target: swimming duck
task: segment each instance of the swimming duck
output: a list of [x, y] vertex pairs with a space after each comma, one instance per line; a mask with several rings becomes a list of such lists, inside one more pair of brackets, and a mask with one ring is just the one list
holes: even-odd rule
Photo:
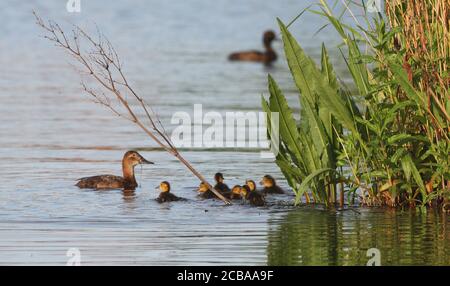
[[265, 175], [262, 179], [260, 183], [264, 187], [262, 191], [263, 194], [283, 194], [285, 193], [282, 188], [277, 185], [275, 180], [272, 176], [268, 175]]
[[241, 188], [243, 188], [239, 185], [235, 185], [232, 189], [230, 194], [229, 199], [234, 200], [242, 199], [241, 192]]
[[251, 191], [257, 191], [256, 187], [256, 183], [253, 180], [247, 179], [245, 183], [245, 185], [247, 185]]
[[135, 178], [134, 173], [134, 166], [141, 164], [155, 164], [152, 162], [148, 161], [144, 158], [136, 151], [129, 151], [124, 154], [122, 161], [122, 165], [123, 177], [119, 176], [109, 175], [102, 175], [82, 178], [78, 179], [78, 183], [76, 184], [79, 188], [102, 189], [119, 189], [134, 190], [138, 185]]
[[216, 198], [216, 195], [210, 190], [210, 186], [207, 184], [203, 182], [201, 182], [197, 190], [198, 193], [200, 197], [207, 199]]
[[170, 202], [175, 201], [179, 201], [186, 200], [186, 199], [179, 197], [178, 197], [170, 192], [171, 188], [170, 183], [166, 181], [164, 181], [160, 183], [159, 188], [161, 192], [159, 196], [156, 200], [159, 203]]
[[215, 184], [214, 189], [218, 190], [221, 194], [225, 194], [231, 192], [230, 188], [224, 182], [224, 178], [222, 173], [216, 173], [214, 177], [214, 178], [216, 182], [216, 186]]
[[[199, 196], [206, 199], [217, 198], [217, 197], [210, 189], [211, 186], [210, 185], [203, 182], [201, 182], [197, 190]], [[230, 191], [223, 191], [215, 187], [214, 188], [215, 190], [219, 192], [222, 196], [228, 199], [231, 199], [232, 192], [228, 189]]]
[[251, 204], [251, 205], [256, 206], [264, 206], [265, 204], [265, 200], [263, 195], [257, 191], [251, 191], [249, 187], [247, 185], [243, 185], [241, 189], [241, 197], [243, 198]]
[[229, 60], [234, 61], [244, 61], [261, 62], [267, 65], [271, 64], [273, 62], [277, 59], [277, 55], [271, 46], [272, 41], [277, 39], [274, 31], [268, 30], [263, 35], [263, 43], [265, 48], [264, 52], [254, 50], [250, 51], [236, 52], [229, 55]]

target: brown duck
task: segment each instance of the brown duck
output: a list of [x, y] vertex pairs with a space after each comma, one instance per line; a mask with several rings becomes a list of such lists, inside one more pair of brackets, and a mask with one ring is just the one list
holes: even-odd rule
[[123, 177], [119, 176], [109, 175], [103, 175], [88, 177], [81, 178], [76, 185], [80, 188], [101, 189], [121, 189], [134, 190], [138, 185], [135, 178], [134, 171], [134, 166], [141, 164], [155, 164], [152, 162], [148, 161], [144, 158], [136, 151], [129, 151], [124, 154], [122, 162]]
[[277, 55], [273, 49], [271, 45], [274, 40], [277, 40], [276, 35], [273, 31], [269, 30], [263, 34], [263, 43], [266, 51], [259, 51], [255, 50], [238, 52], [233, 53], [228, 56], [230, 61], [243, 61], [260, 62], [268, 65], [277, 60]]

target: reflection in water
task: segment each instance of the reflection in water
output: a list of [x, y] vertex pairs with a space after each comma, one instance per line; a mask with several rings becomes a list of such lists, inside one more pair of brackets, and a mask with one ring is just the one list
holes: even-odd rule
[[269, 220], [270, 229], [268, 236], [268, 265], [366, 265], [368, 259], [367, 250], [371, 248], [378, 248], [381, 252], [381, 265], [446, 265], [450, 263], [448, 219], [445, 215], [433, 213], [424, 214], [411, 212], [397, 212], [385, 209], [375, 210], [362, 210], [360, 214], [349, 210], [341, 212], [335, 212], [304, 207], [287, 213], [282, 219]]
[[123, 198], [124, 202], [134, 202], [136, 198], [135, 190], [124, 190], [122, 192], [123, 194]]

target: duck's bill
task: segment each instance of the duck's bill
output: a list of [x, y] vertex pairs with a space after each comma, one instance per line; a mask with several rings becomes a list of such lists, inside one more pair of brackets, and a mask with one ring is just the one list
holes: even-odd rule
[[141, 158], [140, 163], [141, 164], [154, 164], [154, 162], [149, 161], [143, 158]]

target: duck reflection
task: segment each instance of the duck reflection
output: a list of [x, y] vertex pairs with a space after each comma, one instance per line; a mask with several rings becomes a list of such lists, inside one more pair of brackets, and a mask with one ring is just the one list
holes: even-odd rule
[[125, 189], [121, 191], [123, 192], [122, 193], [124, 202], [128, 203], [135, 202], [136, 197], [135, 190], [133, 189], [127, 190], [129, 189]]

